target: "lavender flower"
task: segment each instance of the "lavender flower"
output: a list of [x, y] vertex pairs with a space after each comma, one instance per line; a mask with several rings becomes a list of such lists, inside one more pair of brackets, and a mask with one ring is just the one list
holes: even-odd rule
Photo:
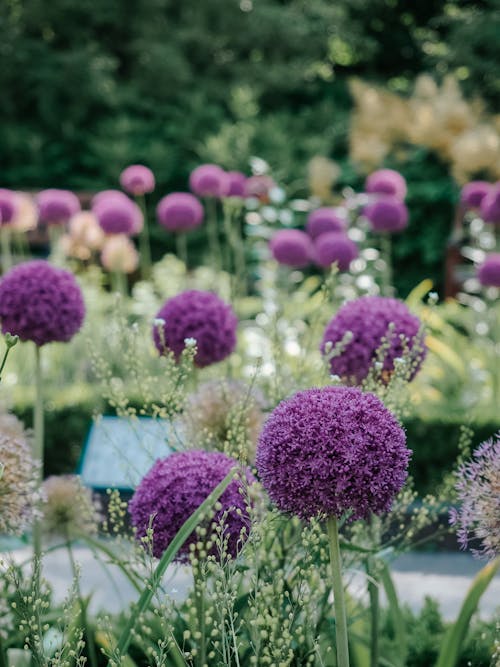
[[490, 191], [485, 195], [481, 202], [480, 209], [481, 216], [484, 221], [496, 225], [500, 225], [500, 182], [491, 187]]
[[254, 175], [246, 179], [244, 193], [245, 197], [254, 197], [264, 202], [269, 200], [270, 191], [276, 187], [276, 183], [270, 176], [262, 175]]
[[388, 169], [381, 169], [370, 174], [366, 180], [365, 189], [366, 193], [375, 194], [390, 195], [401, 201], [404, 201], [407, 191], [406, 181], [400, 173], [394, 170]]
[[162, 198], [159, 203], [156, 210], [158, 221], [163, 227], [172, 232], [186, 232], [195, 228], [202, 224], [204, 215], [203, 207], [197, 198], [188, 193], [174, 192]]
[[[129, 504], [129, 511], [133, 525], [137, 531], [136, 535], [139, 539], [145, 536], [151, 521], [153, 532], [153, 553], [157, 558], [161, 556], [183, 524], [202, 503], [237, 463], [221, 452], [189, 451], [175, 453], [164, 459], [158, 460], [140, 483]], [[211, 522], [212, 527], [205, 522], [210, 541], [216, 526], [222, 522], [224, 526], [224, 537], [227, 541], [227, 554], [235, 559], [246, 539], [250, 523], [250, 519], [241, 481], [235, 478], [229, 485], [219, 499], [220, 509], [216, 511]], [[185, 562], [189, 559], [190, 545], [200, 541], [194, 531], [178, 552], [175, 560]], [[212, 545], [207, 549], [207, 553], [218, 557], [217, 545], [212, 541]], [[247, 469], [246, 478], [249, 484], [255, 481], [251, 473]]]
[[131, 165], [124, 170], [120, 176], [120, 183], [124, 190], [135, 196], [138, 196], [153, 192], [155, 185], [155, 178], [153, 173], [148, 167], [138, 164], [134, 165]]
[[10, 223], [16, 215], [18, 207], [17, 199], [18, 197], [16, 193], [7, 189], [0, 189], [0, 224], [3, 225]]
[[214, 164], [205, 164], [198, 167], [191, 172], [189, 180], [190, 189], [197, 195], [201, 197], [214, 197], [219, 198], [227, 195], [229, 187], [229, 180], [225, 171], [220, 167]]
[[271, 499], [281, 511], [294, 514], [305, 520], [321, 514], [339, 517], [349, 512], [351, 519], [367, 518], [371, 513], [382, 514], [390, 509], [393, 499], [406, 480], [410, 451], [406, 447], [406, 438], [403, 430], [396, 419], [377, 397], [356, 388], [338, 387], [323, 387], [299, 392], [279, 404], [266, 422], [259, 441], [256, 462], [261, 480]]
[[195, 339], [197, 350], [194, 362], [197, 367], [204, 367], [222, 360], [232, 353], [236, 345], [236, 337], [237, 319], [232, 308], [213, 293], [205, 291], [191, 290], [182, 293], [168, 300], [156, 315], [156, 320], [162, 320], [166, 323], [162, 326], [154, 325], [153, 330], [154, 342], [160, 354], [164, 354], [170, 349], [178, 360], [186, 344], [186, 339]]
[[[326, 327], [321, 347], [323, 353], [328, 342], [333, 346], [341, 342], [347, 331], [352, 332], [352, 338], [341, 355], [331, 358], [330, 363], [331, 373], [337, 375], [350, 384], [360, 384], [367, 376], [375, 361], [383, 338], [387, 338], [387, 348], [384, 353], [382, 378], [388, 379], [394, 368], [394, 360], [403, 356], [406, 346], [413, 356], [410, 380], [417, 373], [426, 355], [426, 350], [419, 319], [411, 313], [403, 302], [392, 298], [373, 296], [366, 296], [345, 303], [338, 311]], [[391, 323], [394, 328], [390, 330]]]
[[356, 258], [359, 254], [357, 245], [342, 232], [329, 232], [320, 235], [315, 239], [314, 246], [314, 253], [315, 261], [320, 267], [327, 268], [337, 261], [338, 271], [348, 271], [352, 260]]
[[106, 234], [119, 234], [134, 235], [139, 233], [143, 226], [143, 215], [138, 205], [134, 202], [124, 195], [118, 196], [112, 191], [108, 191], [107, 194], [101, 193], [99, 197], [94, 199], [92, 209], [101, 227]]
[[93, 196], [91, 203], [92, 209], [101, 203], [106, 200], [114, 199], [118, 199], [126, 202], [131, 200], [126, 194], [120, 190], [112, 189], [107, 189], [99, 192]]
[[47, 534], [58, 535], [69, 538], [84, 534], [89, 535], [96, 533], [99, 520], [99, 510], [90, 490], [83, 486], [80, 478], [76, 475], [63, 475], [61, 476], [51, 476], [46, 479], [42, 486], [44, 501], [42, 508], [44, 530]]
[[363, 211], [363, 215], [367, 218], [370, 223], [373, 230], [377, 232], [399, 232], [405, 229], [408, 224], [408, 210], [405, 204], [401, 201], [393, 197], [386, 196], [380, 198], [366, 206]]
[[490, 286], [500, 288], [500, 253], [489, 253], [486, 257], [484, 261], [479, 267], [477, 271], [477, 275], [480, 283], [484, 286]]
[[474, 451], [471, 459], [459, 467], [456, 476], [456, 488], [460, 505], [458, 509], [452, 509], [450, 513], [450, 523], [457, 527], [457, 537], [462, 549], [466, 549], [471, 541], [480, 543], [470, 551], [479, 558], [493, 559], [500, 554], [500, 433], [483, 443]]
[[276, 232], [270, 240], [269, 245], [273, 257], [281, 264], [297, 268], [302, 268], [306, 266], [311, 262], [313, 255], [313, 248], [311, 240], [305, 232], [294, 229], [283, 229]]
[[2, 331], [18, 335], [21, 340], [32, 340], [38, 347], [54, 341], [64, 342], [70, 340], [81, 328], [85, 313], [85, 306], [81, 291], [72, 273], [53, 266], [44, 260], [33, 260], [18, 265], [6, 273], [0, 282], [0, 317], [2, 324]]
[[345, 230], [346, 224], [344, 219], [338, 214], [334, 208], [326, 207], [321, 207], [311, 212], [308, 216], [306, 226], [306, 231], [313, 240], [325, 233], [330, 232], [341, 232]]
[[237, 171], [227, 171], [228, 185], [228, 190], [226, 196], [229, 197], [236, 197], [243, 198], [245, 194], [245, 187], [247, 179], [246, 175], [241, 172]]
[[71, 217], [73, 215], [81, 209], [80, 203], [78, 198], [72, 191], [57, 189], [47, 189], [39, 193], [36, 198], [39, 214], [39, 218], [42, 223], [49, 225], [65, 225]]
[[479, 209], [482, 201], [492, 188], [491, 184], [485, 181], [473, 181], [466, 184], [461, 191], [460, 199], [462, 206], [466, 209]]

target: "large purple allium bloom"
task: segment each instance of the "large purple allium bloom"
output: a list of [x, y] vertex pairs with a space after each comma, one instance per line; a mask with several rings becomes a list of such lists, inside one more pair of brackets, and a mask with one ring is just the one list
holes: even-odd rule
[[201, 197], [221, 197], [226, 196], [229, 186], [229, 180], [225, 171], [217, 165], [213, 164], [205, 164], [198, 167], [191, 172], [189, 180], [190, 189], [197, 195]]
[[270, 250], [274, 258], [281, 264], [297, 268], [302, 268], [306, 266], [311, 262], [313, 255], [313, 246], [310, 238], [305, 232], [294, 229], [283, 229], [276, 232], [272, 237], [269, 243]]
[[244, 173], [237, 171], [230, 171], [226, 173], [228, 181], [228, 189], [226, 195], [228, 197], [238, 197], [243, 198], [245, 194], [245, 186], [247, 179], [246, 175]]
[[483, 263], [478, 267], [477, 274], [480, 284], [486, 287], [495, 287], [500, 288], [500, 253], [489, 253], [486, 257]]
[[143, 223], [143, 216], [139, 206], [125, 195], [119, 196], [112, 191], [106, 194], [101, 192], [97, 199], [94, 198], [92, 209], [101, 227], [106, 234], [120, 234], [133, 235], [138, 233], [142, 229]]
[[[347, 331], [351, 332], [353, 338], [346, 345], [342, 353], [330, 360], [331, 372], [351, 384], [360, 384], [367, 376], [375, 361], [383, 338], [387, 338], [388, 349], [385, 351], [382, 377], [387, 379], [394, 369], [394, 360], [403, 356], [406, 345], [411, 352], [413, 366], [409, 380], [413, 378], [418, 371], [426, 355], [426, 349], [422, 333], [420, 320], [408, 310], [407, 306], [400, 300], [386, 297], [366, 296], [344, 303], [326, 327], [321, 346], [321, 350], [325, 353], [325, 347], [329, 342], [334, 346], [343, 340]], [[394, 324], [394, 331], [390, 332], [390, 323]]]
[[500, 182], [491, 187], [490, 191], [483, 198], [480, 205], [480, 213], [484, 221], [496, 225], [500, 225]]
[[365, 192], [372, 194], [376, 194], [389, 195], [394, 197], [401, 201], [405, 199], [407, 188], [405, 179], [399, 172], [389, 169], [382, 169], [374, 172], [367, 177], [365, 185]]
[[[237, 319], [232, 308], [216, 295], [206, 291], [190, 290], [177, 295], [166, 302], [157, 314], [153, 332], [154, 342], [160, 354], [165, 354], [168, 350], [172, 351], [178, 360], [186, 345], [186, 339], [196, 339], [197, 351], [194, 362], [197, 367], [204, 367], [222, 360], [232, 353], [236, 345], [236, 339]], [[164, 320], [164, 324], [158, 324], [158, 320]]]
[[155, 185], [155, 178], [153, 173], [148, 167], [138, 164], [128, 166], [121, 174], [120, 177], [120, 183], [124, 190], [135, 196], [138, 196], [153, 192]]
[[81, 329], [85, 314], [85, 305], [81, 291], [72, 273], [53, 266], [44, 260], [32, 260], [18, 265], [7, 272], [0, 282], [0, 318], [2, 325], [2, 331], [18, 335], [20, 339], [32, 341], [39, 347], [51, 342], [67, 342]]
[[405, 433], [396, 419], [377, 397], [356, 388], [340, 387], [326, 387], [301, 391], [279, 404], [265, 424], [259, 440], [256, 463], [261, 480], [271, 499], [280, 510], [307, 519], [323, 514], [339, 517], [349, 512], [351, 519], [367, 518], [371, 513], [382, 514], [390, 509], [393, 499], [406, 480], [410, 451], [406, 447]]
[[485, 181], [472, 181], [463, 186], [460, 196], [460, 202], [465, 209], [478, 209], [480, 206], [482, 201], [492, 188], [492, 184]]
[[408, 224], [408, 210], [405, 204], [394, 197], [384, 196], [365, 206], [363, 214], [369, 221], [373, 230], [377, 232], [400, 232], [406, 228]]
[[322, 234], [329, 232], [340, 232], [345, 230], [346, 224], [345, 220], [338, 214], [334, 208], [328, 207], [321, 207], [309, 213], [306, 225], [306, 231], [312, 239], [315, 239]]
[[158, 222], [166, 229], [173, 232], [186, 232], [199, 226], [203, 221], [204, 213], [202, 205], [197, 198], [189, 193], [175, 192], [162, 198], [158, 204], [156, 211]]
[[460, 466], [456, 475], [456, 488], [460, 507], [451, 509], [450, 516], [450, 523], [457, 527], [457, 537], [462, 548], [466, 549], [471, 542], [476, 545], [471, 550], [475, 556], [490, 559], [500, 555], [500, 433], [483, 443], [474, 451], [471, 459]]
[[17, 201], [17, 197], [16, 193], [10, 190], [1, 188], [0, 191], [0, 224], [7, 224], [11, 222], [15, 215], [17, 211], [18, 206]]
[[81, 210], [80, 202], [77, 196], [71, 191], [58, 189], [47, 189], [39, 193], [36, 197], [36, 201], [38, 208], [40, 221], [45, 224], [63, 225], [67, 223], [71, 216]]
[[315, 262], [323, 268], [327, 268], [337, 261], [338, 271], [348, 271], [351, 261], [357, 257], [359, 253], [357, 245], [342, 232], [330, 232], [319, 235], [315, 240], [314, 245], [314, 252]]
[[[153, 530], [153, 555], [160, 558], [183, 524], [198, 508], [238, 462], [222, 453], [195, 450], [175, 453], [166, 458], [157, 461], [139, 484], [128, 506], [133, 525], [137, 530], [136, 536], [139, 539], [145, 536], [150, 523]], [[224, 528], [224, 538], [227, 542], [226, 553], [235, 558], [238, 554], [249, 532], [250, 520], [245, 495], [241, 493], [242, 481], [234, 479], [219, 498], [221, 509], [216, 511], [211, 521], [214, 527], [223, 522]], [[188, 560], [191, 544], [195, 544], [199, 539], [194, 531], [176, 554], [175, 560], [184, 562]], [[208, 552], [218, 559], [219, 555], [216, 542]], [[249, 484], [256, 481], [248, 469], [245, 475]], [[205, 524], [209, 535], [216, 532]]]

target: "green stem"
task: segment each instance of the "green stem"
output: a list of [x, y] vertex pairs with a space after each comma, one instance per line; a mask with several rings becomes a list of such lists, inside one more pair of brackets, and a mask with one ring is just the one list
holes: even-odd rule
[[200, 634], [198, 653], [199, 667], [204, 667], [206, 663], [206, 638], [205, 609], [205, 602], [204, 587], [205, 583], [200, 575], [200, 563], [193, 568], [195, 602], [198, 618], [198, 626]]
[[[44, 457], [44, 417], [43, 394], [43, 384], [41, 364], [41, 349], [37, 344], [35, 347], [35, 398], [33, 422], [34, 426], [33, 452], [34, 460], [39, 463], [39, 482], [42, 483], [43, 479]], [[39, 562], [41, 557], [41, 524], [39, 519], [35, 519], [33, 526], [33, 539], [34, 559]]]
[[3, 273], [7, 272], [11, 268], [12, 264], [11, 242], [11, 238], [10, 231], [8, 227], [2, 227], [0, 231], [1, 240], [2, 256], [2, 267]]
[[384, 296], [393, 296], [394, 292], [392, 282], [392, 241], [390, 233], [385, 232], [380, 235], [380, 242], [382, 258], [385, 263], [385, 267], [382, 278], [382, 292]]
[[180, 232], [175, 234], [176, 248], [176, 252], [178, 257], [184, 264], [187, 270], [188, 261], [187, 246], [187, 238], [186, 233]]
[[213, 267], [217, 272], [221, 270], [222, 266], [221, 248], [218, 233], [216, 199], [211, 197], [206, 199], [206, 205], [208, 214], [207, 219], [207, 226], [209, 245]]
[[337, 667], [349, 667], [349, 656], [348, 641], [347, 624], [341, 568], [341, 561], [339, 541], [338, 525], [336, 517], [330, 516], [327, 520], [327, 525], [330, 553], [335, 615], [336, 644], [337, 654]]
[[127, 283], [126, 278], [124, 273], [119, 271], [114, 271], [111, 275], [112, 290], [124, 296], [128, 295], [127, 294]]
[[370, 623], [371, 627], [370, 644], [370, 667], [378, 667], [379, 663], [379, 588], [375, 579], [376, 575], [376, 568], [373, 560], [370, 556], [367, 561], [368, 591], [370, 602]]
[[144, 194], [143, 196], [137, 197], [137, 202], [143, 214], [144, 222], [139, 240], [141, 264], [141, 273], [143, 278], [146, 279], [150, 277], [152, 264], [150, 238], [146, 203]]

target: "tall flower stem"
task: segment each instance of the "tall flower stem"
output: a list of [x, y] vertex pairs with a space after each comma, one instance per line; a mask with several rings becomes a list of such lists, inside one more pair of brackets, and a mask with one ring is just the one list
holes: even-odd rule
[[330, 558], [334, 599], [335, 619], [337, 662], [337, 667], [349, 667], [349, 656], [347, 624], [341, 566], [341, 559], [339, 542], [338, 523], [336, 517], [330, 516], [327, 520], [327, 527], [330, 551]]
[[[33, 452], [34, 459], [39, 465], [39, 481], [42, 482], [43, 478], [44, 456], [44, 418], [43, 395], [43, 383], [41, 363], [41, 347], [37, 345], [35, 347], [35, 399], [33, 421], [34, 429]], [[39, 561], [41, 556], [41, 522], [36, 518], [33, 525], [33, 548], [35, 561]]]
[[188, 261], [187, 244], [187, 238], [186, 233], [180, 232], [175, 234], [176, 247], [176, 251], [177, 255], [181, 261], [185, 264], [186, 270], [187, 270]]
[[194, 582], [195, 605], [198, 617], [198, 629], [200, 634], [198, 654], [199, 663], [199, 667], [204, 667], [206, 663], [206, 634], [205, 611], [205, 581], [204, 581], [200, 571], [200, 563], [193, 568]]
[[116, 292], [125, 297], [127, 293], [127, 281], [124, 273], [120, 271], [115, 271], [111, 273], [111, 278], [112, 288], [113, 292]]
[[218, 272], [222, 267], [222, 255], [218, 232], [217, 217], [217, 203], [214, 197], [206, 197], [206, 205], [208, 213], [207, 220], [207, 225], [209, 245], [214, 269]]
[[368, 587], [368, 591], [370, 603], [370, 623], [371, 627], [370, 642], [370, 667], [378, 667], [379, 663], [379, 588], [375, 579], [376, 573], [376, 569], [373, 562], [373, 558], [369, 557], [367, 563]]
[[393, 296], [393, 287], [392, 282], [393, 278], [392, 273], [392, 241], [390, 233], [382, 233], [380, 236], [380, 243], [382, 258], [385, 263], [385, 267], [382, 278], [382, 292], [384, 296]]
[[144, 223], [139, 240], [141, 264], [141, 271], [142, 277], [146, 279], [150, 277], [152, 264], [150, 238], [149, 231], [147, 211], [145, 197], [144, 195], [137, 198], [139, 206], [143, 214]]
[[2, 227], [0, 231], [1, 242], [2, 262], [2, 268], [3, 274], [10, 269], [12, 265], [11, 238], [10, 230], [6, 227]]

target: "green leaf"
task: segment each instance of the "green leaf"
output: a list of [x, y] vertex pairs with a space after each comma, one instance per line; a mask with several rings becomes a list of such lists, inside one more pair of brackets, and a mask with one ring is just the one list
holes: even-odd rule
[[391, 576], [388, 564], [384, 561], [380, 561], [380, 579], [385, 591], [388, 602], [391, 619], [393, 626], [395, 638], [395, 645], [397, 646], [399, 663], [402, 667], [406, 664], [407, 650], [407, 640], [406, 629], [402, 612], [400, 608], [396, 590]]
[[482, 596], [500, 567], [500, 557], [496, 559], [484, 566], [476, 576], [471, 585], [465, 598], [456, 621], [447, 631], [443, 640], [436, 667], [455, 667], [459, 656], [462, 644], [466, 636], [471, 619], [476, 610]]

